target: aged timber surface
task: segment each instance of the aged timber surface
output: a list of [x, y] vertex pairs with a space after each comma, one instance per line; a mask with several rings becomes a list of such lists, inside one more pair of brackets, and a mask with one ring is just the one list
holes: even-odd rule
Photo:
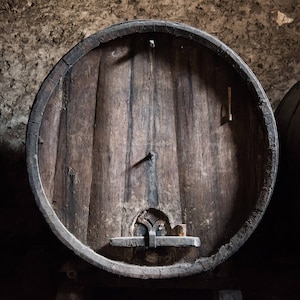
[[[63, 223], [73, 235], [96, 251], [106, 246], [110, 238], [132, 235], [135, 219], [143, 210], [152, 207], [166, 213], [173, 228], [180, 223], [187, 223], [187, 235], [201, 237], [200, 256], [207, 256], [213, 253], [241, 227], [256, 203], [262, 184], [267, 156], [261, 113], [253, 103], [254, 94], [231, 66], [216, 54], [190, 40], [161, 33], [129, 35], [104, 44], [85, 55], [66, 73], [52, 95], [45, 110], [40, 132], [39, 157], [41, 177], [48, 200]], [[144, 159], [150, 153], [155, 153], [155, 161]], [[232, 111], [232, 122], [228, 117]], [[231, 93], [230, 100], [228, 94], [229, 89]]]

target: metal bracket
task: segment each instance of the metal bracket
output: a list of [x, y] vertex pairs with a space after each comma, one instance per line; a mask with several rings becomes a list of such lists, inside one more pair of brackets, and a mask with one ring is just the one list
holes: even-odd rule
[[177, 233], [181, 234], [179, 236], [171, 235], [164, 235], [164, 231], [165, 221], [160, 219], [154, 221], [152, 224], [150, 220], [145, 218], [145, 214], [141, 214], [137, 219], [137, 223], [144, 225], [147, 230], [147, 234], [144, 236], [122, 237], [110, 238], [110, 245], [118, 247], [144, 247], [148, 248], [165, 247], [200, 247], [200, 241], [199, 237], [196, 237], [181, 235], [185, 233], [185, 224], [180, 225], [176, 226], [178, 230], [177, 229]]
[[155, 236], [153, 244], [146, 241], [145, 237], [141, 236], [136, 236], [134, 237], [118, 237], [110, 239], [110, 245], [118, 247], [142, 247], [153, 248], [165, 246], [166, 247], [200, 247], [200, 239], [197, 237], [185, 236], [187, 237], [175, 236]]

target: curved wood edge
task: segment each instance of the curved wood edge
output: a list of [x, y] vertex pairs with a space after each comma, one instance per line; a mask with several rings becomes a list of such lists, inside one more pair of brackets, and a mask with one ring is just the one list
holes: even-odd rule
[[300, 81], [298, 81], [292, 86], [283, 98], [276, 110], [275, 113], [275, 117], [278, 127], [278, 131], [283, 142], [285, 142], [286, 137], [290, 124], [292, 117], [297, 109], [299, 105], [300, 85]]
[[[26, 153], [29, 181], [36, 201], [44, 217], [57, 237], [67, 246], [83, 259], [100, 268], [119, 275], [137, 278], [166, 278], [186, 276], [199, 273], [213, 268], [228, 258], [242, 246], [257, 226], [270, 200], [274, 188], [278, 165], [278, 139], [275, 119], [270, 104], [262, 87], [255, 75], [240, 57], [232, 50], [216, 38], [202, 31], [183, 24], [166, 21], [142, 20], [137, 20], [114, 25], [95, 34], [84, 40], [72, 49], [58, 62], [43, 83], [36, 97], [28, 122], [26, 141]], [[268, 142], [268, 158], [264, 184], [255, 209], [248, 220], [229, 242], [221, 247], [218, 252], [210, 257], [202, 258], [192, 263], [181, 263], [169, 266], [157, 267], [136, 266], [125, 263], [110, 260], [96, 253], [76, 239], [63, 225], [48, 202], [43, 189], [39, 172], [38, 154], [39, 132], [44, 110], [53, 91], [60, 79], [68, 70], [73, 65], [88, 52], [104, 43], [132, 33], [145, 33], [147, 32], [162, 32], [190, 39], [210, 49], [222, 57], [233, 66], [247, 83], [257, 97], [259, 109], [262, 113], [262, 117], [265, 124]]]

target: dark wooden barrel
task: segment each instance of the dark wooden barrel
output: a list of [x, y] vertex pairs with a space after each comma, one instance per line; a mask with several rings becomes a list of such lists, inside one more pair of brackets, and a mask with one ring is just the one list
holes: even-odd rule
[[284, 177], [287, 178], [290, 183], [290, 188], [294, 188], [297, 193], [299, 198], [300, 192], [299, 186], [300, 174], [300, 103], [300, 81], [296, 82], [284, 97], [276, 110], [275, 115], [278, 127], [279, 138], [280, 144], [281, 161], [282, 161], [280, 168], [284, 173]]
[[299, 224], [300, 212], [300, 125], [300, 80], [294, 84], [284, 96], [275, 112], [275, 117], [277, 124], [279, 139], [279, 147], [280, 151], [279, 158], [279, 166], [277, 180], [272, 199], [272, 204], [270, 208], [271, 216], [269, 213], [266, 217], [270, 219], [269, 224], [273, 224], [269, 235], [274, 245], [281, 245], [273, 252], [276, 254], [288, 253], [288, 258], [293, 262], [297, 261], [299, 256], [300, 244], [300, 228]]
[[[295, 241], [300, 232], [299, 226], [300, 208], [300, 190], [299, 186], [300, 178], [300, 81], [299, 81], [293, 85], [282, 100], [275, 113], [279, 135], [280, 155], [279, 174], [277, 182], [277, 190], [284, 202], [284, 205], [288, 210], [285, 215], [289, 215], [289, 221], [294, 223], [289, 230], [291, 232], [291, 228], [297, 229], [298, 233], [291, 238]], [[280, 212], [282, 213], [282, 208], [280, 208]]]
[[62, 58], [42, 84], [31, 112], [27, 134], [27, 158], [29, 178], [36, 201], [55, 234], [70, 248], [87, 262], [114, 273], [135, 278], [163, 278], [189, 275], [212, 269], [232, 255], [247, 240], [261, 219], [271, 196], [277, 172], [278, 152], [277, 131], [271, 107], [261, 85], [246, 64], [229, 48], [211, 35], [186, 25], [162, 21], [139, 20], [116, 25], [95, 34], [81, 42]]

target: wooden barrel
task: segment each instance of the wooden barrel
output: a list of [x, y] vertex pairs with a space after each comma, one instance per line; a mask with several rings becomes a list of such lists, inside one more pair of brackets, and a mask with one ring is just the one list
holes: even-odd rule
[[300, 80], [294, 84], [284, 96], [275, 112], [275, 117], [277, 124], [279, 139], [279, 145], [280, 153], [278, 174], [271, 207], [272, 215], [268, 217], [273, 225], [270, 233], [274, 232], [272, 239], [274, 245], [283, 245], [276, 250], [280, 255], [288, 251], [288, 257], [292, 262], [296, 261], [299, 256], [300, 242], [300, 228], [299, 224], [300, 212], [300, 190], [299, 186], [300, 180], [300, 108]]
[[[278, 128], [280, 151], [280, 160], [278, 178], [276, 186], [278, 191], [278, 205], [282, 204], [278, 212], [283, 214], [282, 205], [286, 207], [285, 216], [288, 216], [288, 220], [285, 220], [285, 225], [290, 227], [287, 230], [291, 236], [292, 242], [300, 241], [298, 237], [300, 232], [299, 224], [300, 210], [300, 189], [299, 187], [300, 177], [300, 98], [300, 81], [299, 81], [293, 85], [282, 100], [275, 113]], [[285, 240], [287, 237], [287, 232], [285, 235]]]
[[300, 176], [300, 131], [299, 127], [300, 121], [300, 80], [294, 84], [285, 96], [276, 110], [275, 115], [277, 123], [279, 136], [280, 145], [281, 161], [281, 168], [284, 178], [289, 182], [289, 188], [293, 188], [293, 193], [296, 193], [298, 198], [300, 194], [299, 184]]
[[211, 35], [186, 25], [162, 21], [138, 20], [116, 25], [92, 35], [77, 45], [60, 60], [41, 86], [31, 112], [27, 134], [27, 160], [30, 183], [38, 205], [55, 234], [70, 248], [82, 258], [94, 265], [113, 273], [136, 278], [164, 278], [189, 275], [212, 269], [232, 255], [247, 240], [261, 219], [271, 196], [277, 172], [278, 152], [277, 131], [271, 107], [261, 85], [246, 64], [229, 48]]

